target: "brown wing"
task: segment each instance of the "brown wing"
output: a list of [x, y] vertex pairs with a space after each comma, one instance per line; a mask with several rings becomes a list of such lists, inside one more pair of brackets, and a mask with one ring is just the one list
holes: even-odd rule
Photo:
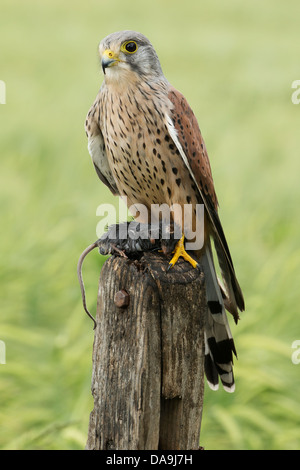
[[172, 114], [172, 118], [173, 124], [177, 132], [177, 137], [186, 158], [189, 169], [197, 185], [204, 204], [209, 216], [213, 230], [212, 236], [213, 236], [218, 257], [221, 269], [228, 281], [228, 273], [236, 300], [237, 306], [244, 311], [244, 302], [242, 293], [235, 275], [233, 264], [229, 249], [221, 223], [218, 214], [218, 202], [214, 187], [210, 164], [207, 152], [203, 138], [201, 134], [197, 120], [192, 110], [183, 95], [174, 88], [170, 87], [168, 96], [173, 105]]
[[197, 120], [192, 110], [183, 95], [172, 87], [169, 93], [169, 98], [173, 105], [173, 122], [178, 134], [179, 141], [187, 157], [191, 168], [200, 188], [202, 195], [209, 201], [211, 206], [217, 211], [218, 205], [217, 197], [215, 192], [214, 187], [210, 164], [205, 144], [201, 134]]

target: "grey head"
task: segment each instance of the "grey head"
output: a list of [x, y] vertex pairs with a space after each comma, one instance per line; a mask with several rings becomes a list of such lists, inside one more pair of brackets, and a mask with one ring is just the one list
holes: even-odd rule
[[162, 78], [163, 74], [158, 57], [154, 48], [148, 39], [142, 34], [135, 31], [127, 30], [110, 34], [102, 40], [99, 46], [99, 50], [102, 67], [104, 74], [116, 75], [125, 71], [135, 72], [140, 75]]

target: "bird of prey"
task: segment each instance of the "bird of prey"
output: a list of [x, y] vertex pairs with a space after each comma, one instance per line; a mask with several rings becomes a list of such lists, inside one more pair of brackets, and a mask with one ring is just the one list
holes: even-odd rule
[[[210, 387], [214, 390], [218, 389], [220, 379], [226, 391], [234, 391], [233, 356], [236, 352], [225, 309], [229, 310], [237, 323], [239, 316], [238, 310], [244, 311], [244, 299], [236, 277], [231, 256], [218, 213], [218, 203], [206, 148], [195, 116], [184, 96], [172, 86], [164, 76], [156, 51], [148, 39], [140, 33], [133, 31], [121, 31], [109, 35], [102, 40], [99, 47], [100, 58], [104, 76], [104, 80], [95, 100], [88, 113], [85, 124], [89, 151], [96, 171], [100, 179], [114, 194], [127, 199], [128, 207], [141, 203], [150, 210], [152, 204], [183, 208], [187, 204], [192, 207], [189, 223], [195, 229], [197, 220], [196, 205], [204, 204], [204, 245], [194, 253], [204, 269], [206, 287], [207, 307], [205, 322], [205, 372]], [[173, 210], [172, 217], [173, 222], [180, 225], [183, 235], [177, 244], [170, 265], [171, 267], [181, 255], [195, 267], [199, 264], [185, 251], [186, 220], [182, 219], [182, 211]], [[212, 252], [211, 240], [213, 240], [223, 281], [222, 286], [216, 274]]]

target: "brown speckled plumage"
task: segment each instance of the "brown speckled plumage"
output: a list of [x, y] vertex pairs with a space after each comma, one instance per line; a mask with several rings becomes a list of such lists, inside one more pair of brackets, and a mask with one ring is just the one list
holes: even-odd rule
[[[122, 31], [108, 36], [100, 44], [99, 51], [105, 78], [96, 99], [87, 116], [85, 127], [89, 143], [89, 150], [98, 175], [114, 194], [127, 197], [127, 205], [144, 204], [150, 210], [152, 204], [183, 205], [192, 204], [192, 220], [188, 221], [194, 229], [196, 225], [196, 204], [204, 204], [205, 208], [204, 231], [205, 235], [203, 249], [197, 252], [207, 270], [207, 296], [212, 315], [207, 322], [207, 374], [211, 386], [217, 388], [216, 375], [219, 374], [225, 388], [232, 389], [234, 385], [230, 358], [235, 351], [212, 261], [210, 239], [214, 240], [223, 278], [227, 302], [236, 321], [238, 317], [238, 309], [244, 310], [243, 296], [236, 278], [230, 253], [218, 214], [218, 203], [206, 148], [195, 116], [184, 96], [171, 86], [164, 76], [156, 53], [150, 42], [142, 35], [133, 31]], [[228, 349], [223, 365], [216, 359], [218, 355], [215, 345], [228, 340]], [[181, 213], [174, 210], [174, 221], [185, 230]], [[223, 374], [215, 371], [222, 366], [226, 370]], [[219, 332], [216, 323], [224, 325]]]

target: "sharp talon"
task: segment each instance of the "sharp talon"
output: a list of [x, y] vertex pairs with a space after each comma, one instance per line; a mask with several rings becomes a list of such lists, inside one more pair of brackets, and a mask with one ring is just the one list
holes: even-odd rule
[[169, 271], [173, 266], [174, 265], [170, 262], [166, 271], [166, 272], [170, 272]]
[[183, 235], [177, 244], [174, 251], [174, 255], [169, 265], [173, 266], [178, 261], [179, 257], [183, 258], [187, 261], [195, 268], [199, 266], [197, 262], [185, 251], [184, 244], [184, 235]]

